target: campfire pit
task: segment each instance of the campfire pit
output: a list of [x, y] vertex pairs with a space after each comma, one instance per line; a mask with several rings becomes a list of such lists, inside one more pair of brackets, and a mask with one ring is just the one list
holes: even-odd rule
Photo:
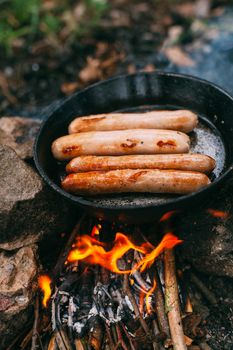
[[[166, 228], [168, 222], [166, 218], [162, 218], [157, 236], [153, 240], [156, 244], [156, 248], [136, 226], [134, 232], [127, 236], [121, 233], [116, 233], [114, 242], [100, 242], [100, 237], [108, 234], [102, 226], [101, 222], [95, 223], [90, 235], [83, 235], [92, 220], [83, 217], [72, 233], [50, 276], [40, 276], [39, 284], [44, 293], [43, 304], [46, 308], [50, 304], [51, 331], [43, 334], [42, 338], [45, 342], [49, 340], [49, 349], [152, 349], [162, 349], [172, 347], [177, 350], [185, 349], [195, 341], [200, 342], [204, 336], [204, 332], [198, 327], [201, 322], [201, 318], [196, 317], [197, 324], [191, 331], [186, 324], [192, 314], [190, 297], [187, 289], [183, 295], [181, 289], [177, 284], [175, 263], [173, 249], [176, 245], [183, 242], [171, 233], [167, 232], [158, 244], [158, 239]], [[180, 306], [180, 298], [182, 298], [182, 314], [184, 326], [188, 329], [189, 336], [183, 334]], [[69, 251], [64, 264], [64, 258], [68, 250]], [[134, 237], [135, 244], [130, 236]]]
[[[47, 273], [39, 276], [39, 285], [42, 292], [41, 305], [35, 304], [34, 343], [32, 349], [36, 349], [36, 344], [42, 343], [44, 349], [149, 349], [210, 349], [206, 342], [206, 319], [209, 314], [209, 309], [205, 305], [205, 301], [211, 308], [216, 308], [217, 300], [214, 294], [199, 278], [193, 269], [181, 262], [178, 255], [177, 265], [175, 261], [174, 248], [178, 243], [178, 252], [182, 246], [182, 242], [170, 231], [176, 227], [175, 213], [171, 212], [161, 218], [159, 223], [143, 230], [140, 226], [112, 224], [85, 216], [81, 218], [69, 236], [66, 244], [62, 249], [54, 267]], [[26, 341], [31, 341], [27, 334]], [[125, 234], [117, 233], [124, 230]], [[203, 310], [199, 309], [201, 303]]]

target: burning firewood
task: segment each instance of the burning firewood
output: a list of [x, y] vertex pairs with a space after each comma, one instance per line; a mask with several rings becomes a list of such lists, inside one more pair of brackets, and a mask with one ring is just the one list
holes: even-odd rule
[[176, 277], [175, 263], [175, 259], [174, 252], [170, 249], [166, 249], [164, 253], [165, 280], [166, 296], [166, 305], [171, 335], [173, 343], [174, 350], [187, 350], [187, 347], [186, 347], [182, 325], [180, 310], [179, 301], [178, 289]]
[[[155, 247], [144, 239], [143, 243], [137, 244], [123, 234], [117, 233], [114, 242], [103, 243], [99, 239], [101, 226], [96, 226], [91, 231], [91, 236], [80, 234], [80, 226], [87, 223], [82, 219], [76, 226], [61, 253], [51, 275], [53, 279], [53, 283], [48, 276], [40, 276], [40, 285], [44, 291], [43, 306], [52, 305], [50, 314], [51, 326], [43, 331], [43, 336], [38, 337], [38, 333], [41, 332], [41, 325], [37, 326], [38, 316], [36, 307], [34, 326], [31, 333], [32, 341], [32, 350], [37, 349], [37, 339], [42, 341], [43, 349], [52, 350], [84, 350], [88, 349], [97, 350], [144, 350], [163, 350], [169, 346], [176, 350], [186, 349], [185, 341], [189, 344], [193, 343], [192, 333], [183, 334], [181, 324], [181, 314], [178, 303], [178, 288], [175, 276], [174, 254], [172, 248], [181, 241], [171, 233], [166, 234], [159, 244]], [[154, 261], [164, 251], [164, 258], [160, 259], [159, 264]], [[70, 266], [75, 263], [75, 270]], [[165, 290], [162, 284], [165, 279]], [[54, 294], [50, 296], [53, 288]], [[49, 341], [43, 342], [50, 337]]]

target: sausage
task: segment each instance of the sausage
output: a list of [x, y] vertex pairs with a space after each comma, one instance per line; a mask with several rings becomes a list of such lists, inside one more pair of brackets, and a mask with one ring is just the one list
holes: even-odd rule
[[161, 111], [157, 110], [144, 113], [114, 113], [93, 115], [75, 118], [69, 126], [69, 133], [71, 134], [79, 132], [96, 131], [109, 131], [114, 130], [137, 129], [141, 128], [144, 129], [167, 129], [181, 131], [187, 133], [192, 131], [196, 127], [198, 120], [197, 115], [188, 110], [163, 110]]
[[215, 167], [215, 160], [207, 155], [197, 154], [168, 154], [164, 155], [160, 154], [154, 155], [137, 155], [115, 156], [82, 156], [74, 158], [67, 164], [66, 169], [67, 173], [83, 172], [92, 171], [103, 170], [105, 171], [121, 169], [170, 169], [196, 171], [206, 173], [210, 173]]
[[113, 155], [136, 154], [176, 153], [187, 153], [189, 150], [190, 142], [189, 138], [186, 134], [176, 131], [162, 130], [136, 129], [134, 130], [127, 130], [103, 132], [94, 132], [80, 133], [64, 136], [54, 141], [52, 145], [52, 152], [55, 158], [59, 160], [68, 160], [81, 155]]
[[124, 170], [101, 171], [95, 171], [91, 172], [70, 174], [66, 176], [62, 182], [62, 186], [65, 191], [76, 194], [85, 195], [91, 195], [134, 192], [155, 193], [187, 194], [196, 191], [209, 184], [210, 182], [209, 178], [204, 173], [186, 171], [172, 170], [161, 170], [155, 169], [151, 170], [147, 169], [134, 170], [130, 169], [122, 169]]

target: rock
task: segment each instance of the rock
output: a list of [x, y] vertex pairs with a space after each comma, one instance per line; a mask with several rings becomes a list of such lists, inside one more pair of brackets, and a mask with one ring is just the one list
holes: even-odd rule
[[1, 313], [0, 322], [0, 348], [5, 349], [25, 328], [26, 323], [29, 321], [32, 315], [33, 307], [33, 298], [35, 290], [34, 286], [35, 279], [37, 275], [36, 254], [35, 247], [32, 246], [19, 249], [18, 251], [10, 254], [5, 252], [0, 252], [0, 315]]
[[33, 169], [17, 156], [14, 150], [6, 146], [0, 145], [0, 240], [0, 249], [12, 250], [23, 246], [37, 242], [43, 237], [48, 234], [58, 234], [65, 231], [70, 227], [70, 210], [67, 204], [54, 192], [47, 188], [40, 177]]
[[33, 119], [20, 117], [2, 117], [0, 120], [0, 143], [9, 146], [14, 149], [20, 158], [25, 159], [32, 158], [32, 153], [34, 141], [36, 135], [40, 126], [41, 120], [37, 119]]
[[202, 272], [220, 276], [233, 277], [233, 181], [231, 180], [226, 183], [221, 189], [216, 192], [214, 197], [211, 201], [208, 208], [204, 209], [198, 209], [190, 215], [182, 215], [179, 220], [179, 227], [177, 233], [184, 241], [180, 248], [183, 258], [192, 264], [196, 268]]

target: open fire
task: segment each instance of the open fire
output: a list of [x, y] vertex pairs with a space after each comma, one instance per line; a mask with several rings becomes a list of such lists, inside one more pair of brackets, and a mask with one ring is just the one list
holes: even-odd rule
[[[108, 270], [117, 274], [129, 274], [132, 276], [136, 275], [138, 271], [143, 272], [151, 267], [157, 257], [162, 253], [164, 249], [171, 249], [181, 242], [176, 236], [171, 233], [167, 233], [157, 247], [153, 247], [149, 242], [143, 243], [139, 246], [135, 245], [127, 236], [121, 233], [117, 233], [112, 249], [108, 251], [106, 249], [106, 245], [97, 240], [97, 239], [87, 235], [77, 237], [77, 243], [73, 244], [73, 248], [70, 252], [65, 263], [69, 263], [82, 261], [88, 265], [99, 265]], [[49, 276], [44, 275], [39, 277], [39, 286], [42, 290], [44, 295], [43, 300], [43, 305], [46, 307], [52, 292], [50, 286], [52, 281]], [[137, 252], [143, 255], [139, 258], [131, 261], [131, 259], [127, 257], [127, 253], [132, 249], [135, 254]], [[118, 262], [121, 258], [121, 265], [131, 265], [131, 269], [122, 269], [118, 268]], [[155, 282], [146, 295], [147, 300], [155, 288]], [[98, 230], [95, 225], [91, 233], [96, 232], [98, 235]]]
[[[69, 249], [65, 248], [66, 255], [58, 275], [53, 275], [53, 281], [47, 274], [39, 277], [39, 286], [43, 292], [43, 306], [48, 307], [51, 303], [51, 312], [52, 334], [48, 346], [49, 350], [57, 349], [61, 350], [84, 349], [108, 349], [112, 350], [121, 349], [156, 349], [161, 350], [165, 348], [184, 349], [194, 341], [189, 336], [184, 336], [182, 328], [179, 307], [179, 293], [176, 281], [175, 265], [171, 261], [174, 257], [172, 248], [183, 242], [171, 232], [166, 233], [158, 244], [154, 246], [141, 234], [141, 244], [135, 243], [128, 235], [117, 232], [114, 241], [106, 243], [100, 241], [102, 227], [99, 223], [91, 229], [90, 235], [82, 235], [76, 230], [72, 233], [73, 241], [69, 240]], [[166, 223], [174, 213], [170, 213], [161, 220]], [[186, 303], [190, 302], [187, 297]]]

